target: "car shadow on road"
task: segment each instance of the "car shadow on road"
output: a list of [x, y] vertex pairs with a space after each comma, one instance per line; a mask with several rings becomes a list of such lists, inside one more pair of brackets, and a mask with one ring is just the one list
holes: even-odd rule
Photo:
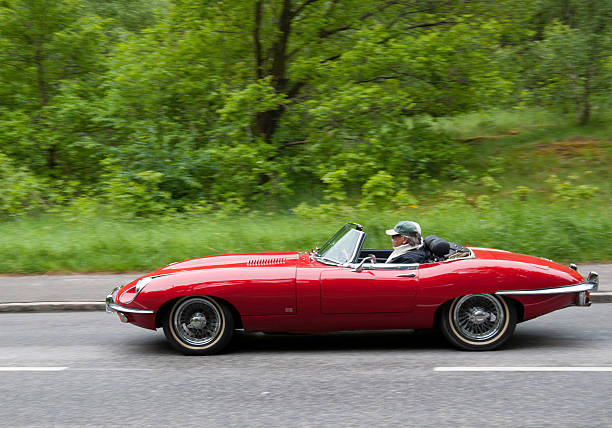
[[[225, 353], [290, 352], [342, 351], [405, 350], [432, 350], [451, 349], [440, 333], [434, 330], [415, 331], [411, 330], [395, 330], [379, 332], [366, 331], [352, 332], [341, 332], [325, 334], [275, 334], [253, 333], [236, 333]], [[177, 353], [163, 335], [159, 333], [153, 337], [149, 336], [140, 340], [136, 344], [133, 340], [129, 343], [131, 352], [135, 351], [144, 354], [168, 355]]]
[[[318, 352], [349, 351], [353, 352], [390, 351], [441, 351], [458, 352], [445, 339], [439, 330], [424, 330], [363, 331], [353, 332], [341, 332], [325, 334], [275, 334], [253, 333], [237, 333], [226, 350], [230, 354], [272, 352]], [[518, 332], [499, 350], [506, 350], [539, 349], [543, 348], [556, 349], [579, 348], [583, 345], [568, 339], [551, 336], [549, 330], [526, 332]], [[159, 333], [153, 337], [144, 338], [136, 343], [130, 342], [130, 350], [141, 354], [170, 355], [176, 355], [177, 351], [172, 348], [163, 335]]]
[[433, 330], [421, 331], [399, 330], [395, 331], [374, 332], [368, 331], [331, 333], [327, 334], [306, 334], [302, 335], [290, 334], [265, 334], [261, 333], [241, 334], [236, 336], [228, 351], [234, 353], [265, 352], [276, 351], [280, 352], [347, 351], [371, 351], [382, 350], [386, 351], [401, 350], [437, 350], [450, 348], [440, 333]]

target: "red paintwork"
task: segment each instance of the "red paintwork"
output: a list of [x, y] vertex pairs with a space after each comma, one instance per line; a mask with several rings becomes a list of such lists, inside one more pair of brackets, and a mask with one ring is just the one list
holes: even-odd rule
[[[444, 303], [465, 294], [491, 293], [502, 290], [545, 288], [579, 283], [584, 281], [578, 273], [562, 265], [543, 259], [494, 249], [472, 248], [477, 258], [454, 260], [420, 265], [418, 270], [407, 271], [364, 270], [356, 273], [347, 268], [322, 264], [311, 258], [308, 253], [239, 254], [205, 257], [169, 265], [146, 276], [163, 275], [153, 279], [129, 307], [154, 310], [152, 315], [128, 314], [129, 321], [144, 328], [154, 329], [160, 326], [159, 311], [164, 303], [189, 295], [204, 295], [222, 299], [232, 305], [240, 315], [242, 325], [246, 331], [319, 332], [346, 330], [414, 328], [429, 328], [433, 326], [436, 310]], [[505, 296], [520, 303], [523, 309], [523, 321], [573, 304], [576, 293], [533, 296]], [[118, 297], [135, 284], [135, 280], [119, 290]], [[410, 272], [415, 273], [415, 277], [397, 277]]]

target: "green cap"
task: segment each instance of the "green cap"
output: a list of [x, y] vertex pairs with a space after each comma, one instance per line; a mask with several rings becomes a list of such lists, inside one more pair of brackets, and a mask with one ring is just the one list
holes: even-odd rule
[[415, 222], [411, 221], [401, 221], [395, 225], [394, 229], [386, 230], [386, 234], [391, 236], [396, 235], [410, 236], [414, 236], [417, 234], [421, 234], [421, 228], [419, 224]]

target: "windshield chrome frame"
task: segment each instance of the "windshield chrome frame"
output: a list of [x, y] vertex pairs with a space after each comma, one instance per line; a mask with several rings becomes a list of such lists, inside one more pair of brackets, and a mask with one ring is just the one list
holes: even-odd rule
[[[363, 270], [382, 270], [386, 271], [393, 270], [419, 270], [419, 263], [412, 263], [408, 264], [404, 263], [364, 263], [362, 267]], [[342, 266], [351, 268], [355, 270], [360, 263], [347, 263]]]
[[[359, 234], [358, 240], [352, 252], [348, 261], [344, 263], [340, 261], [328, 258], [317, 253], [314, 254], [314, 258], [319, 262], [325, 264], [337, 266], [345, 266], [355, 261], [362, 247], [365, 240], [366, 234], [362, 230], [362, 226], [358, 224], [354, 223], [348, 223], [338, 230], [342, 230], [347, 225], [353, 226], [353, 228], [349, 229], [347, 233], [354, 230]], [[335, 236], [335, 234], [331, 237]]]

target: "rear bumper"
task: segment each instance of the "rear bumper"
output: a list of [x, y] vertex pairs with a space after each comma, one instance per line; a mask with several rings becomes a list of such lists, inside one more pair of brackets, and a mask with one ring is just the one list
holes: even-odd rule
[[585, 282], [559, 287], [523, 290], [507, 290], [497, 291], [495, 295], [526, 296], [533, 296], [542, 295], [561, 294], [576, 293], [575, 305], [580, 306], [590, 306], [590, 293], [598, 290], [599, 282], [599, 275], [595, 272], [590, 272]]

